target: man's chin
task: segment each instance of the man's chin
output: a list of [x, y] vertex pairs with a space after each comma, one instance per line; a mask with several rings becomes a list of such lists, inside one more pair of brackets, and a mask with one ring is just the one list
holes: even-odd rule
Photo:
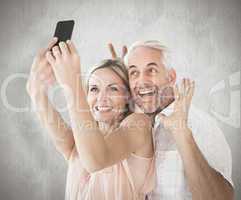
[[150, 114], [154, 113], [158, 110], [158, 106], [151, 104], [144, 104], [140, 105], [141, 104], [137, 105], [140, 110], [144, 113], [146, 114]]
[[143, 108], [144, 113], [147, 114], [154, 114], [157, 110], [157, 108], [155, 107], [147, 107]]

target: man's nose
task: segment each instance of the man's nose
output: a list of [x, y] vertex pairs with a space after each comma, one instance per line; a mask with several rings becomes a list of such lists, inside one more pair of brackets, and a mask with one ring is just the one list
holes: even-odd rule
[[140, 73], [140, 74], [137, 81], [140, 85], [141, 84], [147, 83], [151, 81], [150, 76], [149, 76], [145, 73], [141, 72], [143, 73]]

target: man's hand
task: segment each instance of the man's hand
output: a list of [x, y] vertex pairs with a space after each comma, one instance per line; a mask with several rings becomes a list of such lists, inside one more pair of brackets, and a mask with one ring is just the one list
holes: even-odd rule
[[50, 51], [47, 52], [46, 57], [49, 62], [51, 65], [57, 80], [57, 82], [63, 86], [72, 87], [70, 88], [76, 87], [79, 82], [80, 78], [80, 58], [79, 56], [76, 48], [72, 41], [67, 41], [67, 43], [63, 42], [60, 42], [58, 46], [53, 47], [52, 52]]
[[[112, 59], [115, 59], [119, 57], [117, 56], [116, 52], [112, 43], [109, 43], [108, 46], [110, 52], [112, 57]], [[123, 60], [125, 55], [127, 54], [128, 50], [126, 46], [124, 45], [122, 48], [122, 53], [121, 57], [118, 58], [120, 58]]]
[[39, 50], [39, 51], [34, 59], [31, 69], [29, 78], [26, 85], [26, 89], [28, 93], [32, 100], [32, 101], [37, 102], [35, 101], [39, 100], [40, 95], [46, 94], [45, 93], [47, 88], [52, 85], [55, 81], [55, 77], [52, 69], [50, 64], [47, 60], [45, 56], [47, 51], [51, 49], [57, 41], [57, 38], [53, 38], [48, 45], [48, 47], [44, 49]]
[[161, 112], [158, 116], [160, 120], [164, 127], [165, 128], [169, 130], [173, 133], [175, 133], [181, 130], [188, 128], [187, 119], [188, 121], [188, 113], [193, 95], [194, 91], [194, 85], [195, 87], [194, 81], [190, 81], [189, 79], [183, 79], [181, 84], [180, 91], [179, 90], [177, 85], [174, 86], [174, 98], [175, 96], [174, 105], [174, 109], [173, 113], [169, 116], [164, 116]]

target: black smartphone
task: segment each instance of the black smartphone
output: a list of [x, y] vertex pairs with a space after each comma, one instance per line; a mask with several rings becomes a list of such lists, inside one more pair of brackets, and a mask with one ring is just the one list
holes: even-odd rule
[[66, 41], [71, 39], [72, 34], [74, 26], [74, 20], [67, 20], [65, 21], [60, 21], [57, 23], [54, 35], [54, 37], [57, 37], [58, 38], [58, 42], [54, 45], [58, 45], [61, 41], [67, 42]]

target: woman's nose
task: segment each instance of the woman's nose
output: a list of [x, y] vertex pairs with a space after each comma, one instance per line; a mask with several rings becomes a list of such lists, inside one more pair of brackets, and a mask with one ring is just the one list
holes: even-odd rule
[[108, 98], [107, 93], [106, 91], [103, 91], [99, 92], [99, 94], [97, 100], [98, 98], [98, 102], [106, 102]]

